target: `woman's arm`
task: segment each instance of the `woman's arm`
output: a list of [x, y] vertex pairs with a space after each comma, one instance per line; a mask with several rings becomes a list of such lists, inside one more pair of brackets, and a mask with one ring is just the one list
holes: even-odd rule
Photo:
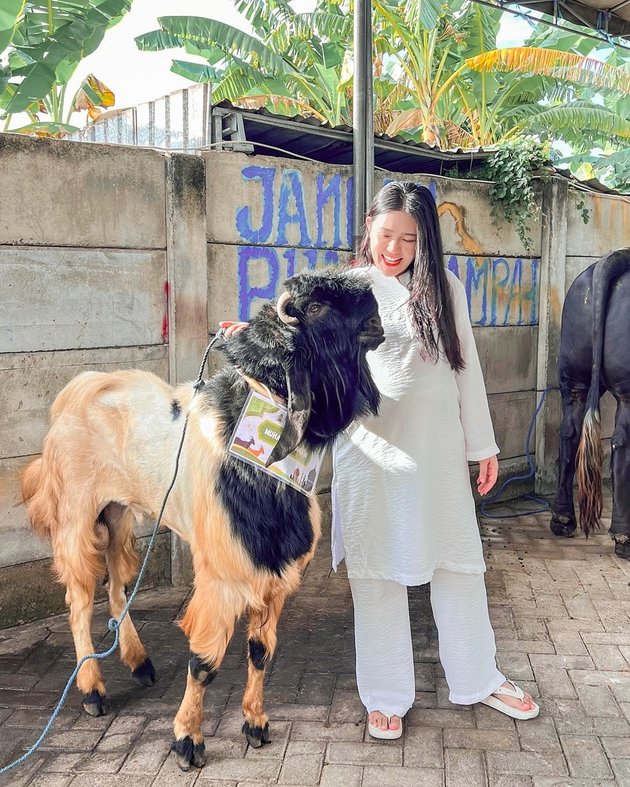
[[460, 397], [460, 415], [466, 442], [467, 460], [480, 462], [480, 470], [477, 482], [478, 491], [482, 495], [487, 493], [496, 483], [498, 472], [498, 462], [496, 455], [499, 451], [494, 434], [483, 377], [468, 311], [468, 303], [463, 285], [452, 273], [450, 277], [456, 326], [465, 368], [455, 375]]

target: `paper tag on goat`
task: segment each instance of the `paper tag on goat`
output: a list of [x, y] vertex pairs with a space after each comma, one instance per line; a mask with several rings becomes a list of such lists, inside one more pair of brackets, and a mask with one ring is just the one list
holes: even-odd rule
[[251, 390], [243, 407], [228, 447], [229, 453], [307, 495], [314, 493], [324, 453], [310, 450], [300, 445], [284, 459], [265, 468], [265, 462], [279, 441], [287, 415], [287, 408]]

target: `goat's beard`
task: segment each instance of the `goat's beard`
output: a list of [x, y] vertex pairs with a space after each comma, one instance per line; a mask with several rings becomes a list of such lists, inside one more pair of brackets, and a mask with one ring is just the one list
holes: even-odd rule
[[380, 393], [371, 376], [364, 348], [359, 348], [355, 361], [354, 368], [349, 369], [345, 360], [331, 355], [327, 360], [327, 368], [323, 374], [312, 374], [312, 407], [305, 439], [314, 446], [321, 446], [330, 442], [354, 421], [369, 414], [377, 415], [380, 402]]

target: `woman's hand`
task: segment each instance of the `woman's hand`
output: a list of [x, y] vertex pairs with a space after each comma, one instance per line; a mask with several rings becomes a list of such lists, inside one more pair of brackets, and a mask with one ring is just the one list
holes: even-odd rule
[[479, 463], [480, 467], [477, 482], [478, 493], [482, 496], [491, 490], [497, 481], [498, 473], [498, 460], [496, 454], [486, 459], [481, 460]]
[[224, 335], [228, 338], [231, 336], [239, 333], [243, 330], [248, 327], [249, 323], [247, 322], [240, 322], [224, 321], [219, 323], [220, 327], [224, 329]]

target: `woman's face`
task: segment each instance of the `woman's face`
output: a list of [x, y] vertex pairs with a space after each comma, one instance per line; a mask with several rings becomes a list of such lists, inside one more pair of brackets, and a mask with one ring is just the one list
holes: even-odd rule
[[369, 242], [372, 259], [377, 268], [386, 276], [397, 276], [406, 271], [413, 261], [416, 250], [418, 229], [415, 219], [410, 215], [402, 211], [391, 211], [372, 217], [367, 216], [366, 225], [369, 235]]

